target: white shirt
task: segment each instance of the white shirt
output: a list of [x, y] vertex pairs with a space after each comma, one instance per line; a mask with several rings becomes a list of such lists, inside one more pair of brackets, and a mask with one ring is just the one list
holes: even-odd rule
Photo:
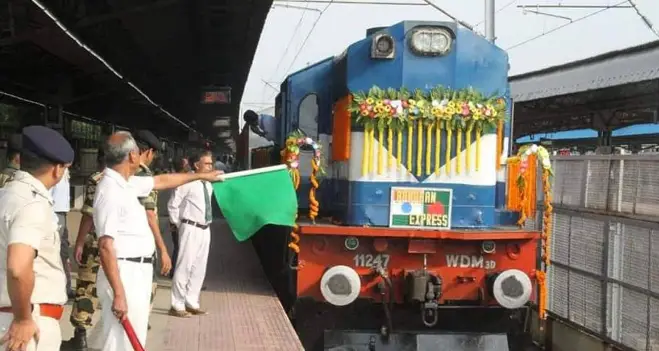
[[203, 191], [207, 191], [210, 201], [212, 201], [212, 187], [210, 183], [206, 181], [197, 180], [183, 185], [175, 189], [168, 202], [168, 210], [171, 222], [178, 227], [182, 219], [186, 219], [201, 224], [207, 224], [205, 218], [206, 205]]
[[148, 223], [145, 209], [139, 202], [138, 197], [145, 197], [151, 192], [154, 186], [154, 177], [138, 176], [131, 176], [127, 182], [119, 173], [107, 167], [103, 172], [103, 176], [97, 187], [93, 207], [93, 214], [94, 224], [99, 237], [108, 236], [114, 238], [114, 247], [117, 258], [144, 257], [151, 257], [155, 251], [155, 243], [153, 235]]
[[55, 212], [69, 212], [70, 208], [70, 181], [69, 183], [70, 176], [67, 168], [64, 175], [60, 181], [51, 189], [51, 195], [54, 202], [53, 208]]
[[13, 181], [7, 183], [0, 195], [0, 306], [11, 306], [7, 285], [7, 249], [10, 244], [25, 244], [37, 251], [33, 266], [35, 281], [31, 302], [36, 303], [65, 304], [68, 299], [66, 293], [66, 280], [60, 256], [60, 238], [57, 228], [57, 224], [53, 214], [52, 199], [50, 193], [41, 182], [28, 173], [21, 171], [16, 171]]

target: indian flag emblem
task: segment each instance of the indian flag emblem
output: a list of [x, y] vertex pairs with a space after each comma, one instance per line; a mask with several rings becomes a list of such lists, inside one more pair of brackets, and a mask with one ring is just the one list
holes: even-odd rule
[[390, 206], [390, 227], [450, 229], [450, 222], [452, 195], [452, 189], [414, 188], [392, 187]]

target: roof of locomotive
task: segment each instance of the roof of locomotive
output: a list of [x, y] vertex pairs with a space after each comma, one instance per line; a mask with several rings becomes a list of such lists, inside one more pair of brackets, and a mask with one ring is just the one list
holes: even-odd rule
[[[485, 93], [502, 93], [501, 89], [507, 85], [508, 56], [505, 51], [478, 34], [466, 29], [458, 28], [454, 22], [430, 21], [402, 21], [387, 27], [383, 27], [371, 32], [363, 38], [351, 44], [341, 54], [320, 60], [288, 75], [284, 81], [285, 82], [291, 78], [317, 68], [332, 60], [334, 66], [339, 66], [343, 63], [345, 67], [335, 68], [335, 88], [343, 92], [336, 96], [343, 96], [346, 91], [368, 90], [373, 84], [385, 86], [405, 86], [412, 88], [418, 87], [402, 77], [410, 72], [431, 68], [428, 61], [423, 62], [412, 56], [404, 50], [398, 50], [394, 59], [385, 61], [379, 61], [375, 66], [369, 56], [363, 54], [365, 50], [369, 50], [373, 35], [384, 32], [392, 36], [400, 45], [406, 41], [409, 32], [418, 26], [441, 26], [449, 29], [454, 37], [465, 43], [460, 50], [460, 55], [473, 56], [479, 56], [481, 61], [486, 57], [495, 65], [502, 68], [505, 73], [496, 79], [496, 83], [484, 85], [492, 89], [486, 89]], [[346, 61], [350, 61], [354, 71], [361, 72], [365, 71], [363, 67], [369, 67], [369, 79], [351, 79], [353, 77], [359, 76], [363, 78], [361, 74], [352, 74], [347, 71]], [[397, 69], [386, 68], [378, 69], [377, 65], [383, 66], [387, 64], [397, 65]], [[355, 82], [363, 82], [369, 86], [355, 85]], [[456, 82], [456, 88], [467, 88]], [[447, 56], [456, 55], [453, 49]], [[421, 84], [422, 89], [428, 89]], [[343, 76], [338, 79], [337, 74]], [[386, 79], [378, 79], [386, 76]], [[467, 79], [463, 81], [470, 83]]]

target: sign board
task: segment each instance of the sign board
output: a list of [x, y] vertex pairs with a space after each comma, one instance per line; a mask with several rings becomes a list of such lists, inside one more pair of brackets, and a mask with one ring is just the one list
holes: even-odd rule
[[400, 187], [391, 187], [389, 226], [393, 228], [438, 229], [451, 229], [452, 200], [452, 189], [424, 188]]
[[219, 87], [217, 88], [210, 88], [206, 89], [202, 92], [201, 101], [202, 104], [227, 104], [231, 103], [231, 87]]

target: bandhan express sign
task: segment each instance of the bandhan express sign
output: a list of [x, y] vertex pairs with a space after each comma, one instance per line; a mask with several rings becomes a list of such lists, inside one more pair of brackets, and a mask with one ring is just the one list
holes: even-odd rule
[[395, 228], [438, 229], [450, 229], [451, 225], [452, 195], [452, 189], [421, 188], [391, 187], [390, 213], [389, 226]]

